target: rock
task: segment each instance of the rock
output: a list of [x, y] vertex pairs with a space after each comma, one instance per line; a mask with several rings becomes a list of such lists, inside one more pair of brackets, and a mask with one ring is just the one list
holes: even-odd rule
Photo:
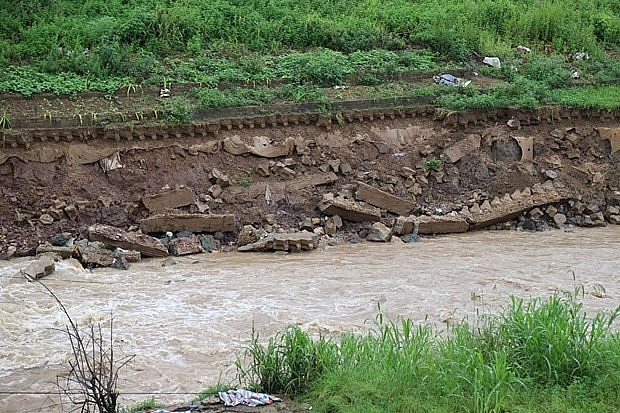
[[382, 222], [377, 222], [373, 224], [371, 229], [366, 237], [367, 241], [380, 242], [389, 242], [392, 236], [391, 229], [385, 226]]
[[43, 214], [39, 217], [39, 221], [44, 225], [49, 225], [53, 223], [54, 222], [54, 218], [50, 215], [46, 213], [44, 214]]
[[168, 250], [159, 239], [141, 233], [133, 232], [126, 232], [121, 229], [106, 225], [98, 224], [93, 226], [89, 227], [89, 238], [94, 241], [100, 241], [108, 245], [126, 249], [139, 251], [143, 255], [149, 257], [164, 257], [168, 255]]
[[381, 217], [380, 211], [378, 208], [364, 204], [339, 198], [335, 198], [330, 200], [324, 200], [319, 206], [320, 210], [327, 215], [338, 215], [343, 219], [355, 222], [372, 222], [379, 221]]
[[15, 255], [16, 251], [17, 253], [17, 248], [13, 245], [11, 245], [7, 247], [6, 252], [6, 258], [10, 258]]
[[152, 212], [159, 211], [163, 211], [167, 209], [172, 209], [193, 204], [194, 202], [194, 191], [189, 188], [181, 188], [173, 190], [150, 195], [146, 195], [142, 197], [142, 202], [147, 209]]
[[214, 199], [219, 198], [223, 191], [222, 187], [220, 185], [214, 184], [208, 188], [208, 191], [209, 193]]
[[563, 214], [562, 213], [558, 213], [554, 215], [553, 214], [553, 219], [555, 223], [555, 224], [558, 228], [562, 228], [566, 222], [567, 221], [567, 217]]
[[391, 149], [389, 145], [383, 142], [374, 142], [375, 145], [377, 149], [380, 154], [386, 154], [390, 153]]
[[541, 208], [535, 208], [529, 211], [530, 218], [537, 219], [543, 216], [545, 214], [539, 209]]
[[620, 215], [620, 207], [616, 206], [611, 206], [611, 205], [607, 207], [604, 213], [604, 215], [607, 219], [608, 218], [613, 215]]
[[585, 209], [585, 206], [580, 202], [582, 201], [575, 201], [572, 206], [570, 211], [578, 215], [583, 213]]
[[101, 247], [89, 245], [85, 247], [77, 247], [77, 253], [80, 261], [83, 265], [88, 266], [97, 266], [106, 267], [111, 266], [115, 259], [114, 255], [112, 251]]
[[217, 168], [213, 168], [211, 172], [211, 181], [223, 188], [225, 188], [231, 185], [231, 181], [229, 177], [218, 169]]
[[358, 181], [358, 189], [356, 193], [356, 198], [367, 203], [388, 211], [403, 215], [407, 214], [415, 208], [415, 203], [406, 199], [401, 198], [390, 194], [366, 184]]
[[555, 138], [562, 139], [564, 138], [565, 134], [563, 130], [559, 129], [554, 129], [554, 130], [550, 132], [550, 135]]
[[610, 223], [616, 225], [620, 225], [620, 215], [610, 215], [608, 219]]
[[416, 228], [417, 224], [416, 218], [412, 216], [407, 217], [399, 216], [396, 221], [393, 227], [393, 231], [394, 235], [400, 236], [412, 233], [417, 232]]
[[61, 220], [63, 217], [64, 219], [64, 214], [63, 210], [57, 209], [53, 207], [49, 207], [51, 208], [48, 208], [47, 213], [55, 219], [53, 220]]
[[545, 173], [546, 177], [552, 180], [557, 178], [558, 174], [553, 170], [546, 170]]
[[475, 151], [480, 148], [481, 138], [479, 135], [474, 135], [472, 134], [457, 143], [444, 151], [448, 159], [451, 163], [455, 163], [460, 160], [464, 156]]
[[324, 232], [325, 234], [330, 235], [334, 235], [337, 231], [337, 227], [335, 221], [333, 217], [328, 217], [325, 221], [324, 228], [323, 226]]
[[217, 250], [217, 244], [215, 239], [212, 235], [208, 234], [202, 234], [198, 235], [198, 239], [199, 239], [202, 247], [205, 252], [211, 252]]
[[63, 233], [59, 233], [50, 238], [50, 243], [54, 246], [59, 246], [57, 247], [66, 246], [68, 239]]
[[55, 269], [55, 264], [54, 260], [51, 256], [47, 255], [40, 255], [35, 261], [30, 263], [25, 269], [21, 270], [22, 275], [29, 281], [39, 279], [52, 273]]
[[64, 211], [67, 216], [70, 220], [74, 221], [77, 219], [78, 215], [78, 210], [76, 206], [72, 204], [64, 208]]
[[273, 172], [277, 175], [282, 177], [286, 179], [291, 179], [295, 177], [296, 176], [296, 172], [281, 162], [277, 162], [274, 166], [273, 168]]
[[194, 235], [188, 237], [178, 238], [172, 239], [169, 244], [169, 250], [171, 254], [177, 256], [193, 254], [200, 253], [204, 252], [199, 239]]
[[598, 128], [599, 135], [601, 139], [609, 140], [611, 147], [611, 154], [613, 154], [620, 149], [620, 126], [615, 128]]
[[413, 233], [406, 234], [400, 237], [403, 242], [405, 243], [409, 243], [419, 241], [420, 237], [417, 232], [413, 232]]
[[269, 163], [267, 162], [263, 162], [256, 166], [255, 171], [256, 174], [262, 177], [268, 177], [270, 174]]
[[336, 173], [339, 172], [339, 168], [341, 163], [340, 159], [333, 159], [335, 160], [330, 160], [327, 162], [328, 166], [332, 169], [332, 171]]
[[129, 265], [127, 259], [121, 256], [122, 257], [115, 257], [111, 265], [112, 268], [123, 270], [127, 270], [129, 269]]
[[342, 162], [340, 165], [339, 169], [341, 174], [346, 175], [350, 174], [352, 172], [352, 168], [350, 164], [346, 162]]
[[245, 225], [240, 232], [238, 237], [237, 244], [240, 246], [242, 246], [253, 243], [259, 240], [260, 237], [257, 232], [256, 228], [251, 225]]
[[431, 216], [421, 216], [417, 218], [418, 230], [419, 235], [420, 234], [426, 235], [452, 233], [460, 233], [468, 231], [470, 226], [465, 217], [458, 215], [453, 216], [449, 215], [445, 215], [439, 216], [433, 215]]
[[507, 137], [502, 137], [504, 138], [499, 138], [493, 141], [491, 145], [491, 152], [493, 159], [497, 161], [508, 162], [513, 162], [522, 160], [523, 154], [521, 148], [519, 145], [518, 141], [513, 138]]
[[510, 129], [515, 130], [521, 129], [520, 119], [514, 118], [514, 117], [507, 121], [507, 125]]
[[177, 232], [187, 230], [196, 233], [208, 232], [212, 233], [220, 231], [223, 232], [229, 232], [234, 231], [236, 227], [234, 215], [228, 214], [221, 215], [215, 214], [191, 214], [170, 212], [149, 217], [140, 221], [140, 229], [146, 233], [154, 233], [170, 231]]
[[363, 241], [361, 237], [357, 234], [355, 233], [353, 233], [349, 235], [346, 240], [348, 243], [355, 244], [362, 243]]
[[549, 217], [553, 218], [558, 212], [558, 210], [555, 206], [551, 205], [547, 207], [545, 211]]
[[592, 221], [594, 226], [606, 226], [607, 224], [604, 217], [603, 213], [599, 211], [590, 215], [590, 217]]
[[244, 252], [249, 251], [267, 251], [269, 250], [299, 252], [297, 251], [311, 250], [317, 248], [320, 235], [304, 231], [297, 233], [272, 233], [267, 235], [256, 242], [245, 245], [238, 248], [238, 251]]
[[114, 259], [115, 258], [122, 258], [124, 259], [128, 262], [133, 262], [131, 263], [140, 262], [141, 260], [141, 253], [138, 251], [130, 250], [126, 250], [119, 248], [115, 248], [113, 252]]

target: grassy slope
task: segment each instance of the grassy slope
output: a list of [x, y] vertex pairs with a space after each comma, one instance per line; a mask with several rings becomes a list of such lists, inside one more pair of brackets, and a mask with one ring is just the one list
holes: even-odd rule
[[[528, 108], [546, 104], [584, 105], [612, 109], [617, 107], [618, 86], [610, 86], [612, 92], [601, 95], [596, 89], [548, 92], [574, 84], [569, 69], [577, 69], [583, 82], [616, 81], [620, 78], [620, 63], [604, 51], [620, 49], [620, 0], [598, 1], [509, 0], [455, 1], [450, 2], [393, 0], [272, 1], [266, 0], [240, 1], [88, 0], [78, 3], [66, 0], [33, 0], [0, 10], [0, 63], [6, 67], [0, 71], [0, 92], [14, 91], [27, 95], [44, 92], [69, 95], [91, 90], [110, 93], [144, 84], [195, 82], [202, 86], [196, 93], [199, 107], [231, 106], [279, 101], [322, 101], [330, 99], [322, 88], [341, 84], [375, 86], [385, 84], [395, 74], [473, 66], [472, 56], [499, 55], [505, 64], [501, 70], [486, 70], [489, 75], [508, 81], [508, 85], [482, 93], [472, 89], [457, 91], [434, 91], [439, 97], [436, 103], [451, 109], [475, 107], [485, 108], [510, 104]], [[242, 82], [245, 90], [232, 89], [222, 92], [214, 88], [222, 82]], [[534, 52], [526, 57], [515, 54], [514, 47], [520, 44], [530, 46]], [[280, 80], [288, 83], [287, 88], [250, 90]], [[579, 51], [588, 53], [590, 60], [572, 61], [568, 57]], [[550, 56], [542, 53], [545, 44], [552, 44], [556, 52]], [[403, 94], [396, 88], [392, 94]]]

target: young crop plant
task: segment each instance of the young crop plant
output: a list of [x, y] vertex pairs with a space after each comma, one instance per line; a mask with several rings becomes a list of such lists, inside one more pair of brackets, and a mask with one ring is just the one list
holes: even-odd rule
[[7, 109], [3, 107], [2, 112], [2, 116], [0, 116], [0, 129], [10, 129], [12, 128], [12, 124], [10, 119], [7, 113]]

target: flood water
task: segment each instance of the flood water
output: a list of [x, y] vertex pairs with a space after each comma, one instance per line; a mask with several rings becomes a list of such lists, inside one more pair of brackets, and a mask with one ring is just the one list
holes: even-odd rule
[[[122, 371], [119, 383], [123, 406], [150, 398], [149, 394], [198, 392], [211, 384], [234, 377], [233, 363], [238, 353], [248, 341], [253, 327], [266, 337], [292, 324], [326, 334], [368, 330], [379, 308], [390, 317], [403, 316], [420, 323], [429, 322], [440, 328], [481, 311], [496, 311], [509, 302], [510, 294], [522, 297], [546, 297], [557, 291], [573, 292], [581, 284], [587, 294], [581, 299], [588, 314], [620, 306], [620, 225], [606, 228], [526, 233], [511, 231], [480, 232], [429, 238], [410, 244], [373, 244], [343, 245], [301, 254], [216, 253], [174, 258], [176, 265], [162, 266], [164, 259], [147, 259], [125, 271], [96, 268], [92, 273], [68, 262], [58, 263], [55, 272], [43, 280], [63, 303], [74, 320], [81, 325], [114, 318], [114, 333], [120, 352], [137, 357]], [[15, 275], [29, 259], [0, 262], [0, 412], [59, 411], [56, 395], [33, 395], [24, 393], [55, 392], [56, 376], [65, 372], [71, 346], [64, 330], [67, 321], [58, 306], [42, 288]], [[171, 402], [193, 399], [191, 394], [156, 395], [156, 399]], [[587, 293], [605, 290], [604, 299]]]

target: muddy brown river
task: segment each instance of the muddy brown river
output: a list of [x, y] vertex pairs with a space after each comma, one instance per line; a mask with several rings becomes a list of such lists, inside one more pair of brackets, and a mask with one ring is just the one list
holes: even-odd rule
[[[175, 258], [176, 265], [162, 266], [164, 259], [150, 259], [134, 265], [127, 271], [97, 268], [92, 273], [67, 261], [59, 263], [55, 272], [44, 280], [80, 325], [114, 318], [114, 332], [120, 352], [137, 356], [121, 373], [119, 385], [124, 406], [149, 398], [152, 393], [179, 393], [155, 396], [159, 400], [171, 402], [193, 399], [193, 394], [212, 384], [234, 378], [233, 361], [250, 337], [252, 326], [266, 337], [292, 324], [326, 334], [368, 330], [379, 306], [390, 317], [405, 316], [423, 324], [425, 319], [440, 329], [482, 310], [494, 312], [509, 302], [510, 294], [522, 297], [545, 297], [558, 291], [574, 292], [576, 286], [583, 286], [586, 294], [581, 299], [588, 314], [620, 306], [620, 225], [605, 228], [529, 233], [510, 231], [480, 232], [424, 239], [413, 244], [363, 244], [338, 246], [303, 254], [265, 254], [217, 253]], [[60, 411], [56, 395], [36, 394], [56, 391], [55, 377], [63, 372], [71, 350], [64, 328], [67, 321], [55, 302], [37, 285], [15, 275], [29, 259], [0, 262], [0, 412]]]

